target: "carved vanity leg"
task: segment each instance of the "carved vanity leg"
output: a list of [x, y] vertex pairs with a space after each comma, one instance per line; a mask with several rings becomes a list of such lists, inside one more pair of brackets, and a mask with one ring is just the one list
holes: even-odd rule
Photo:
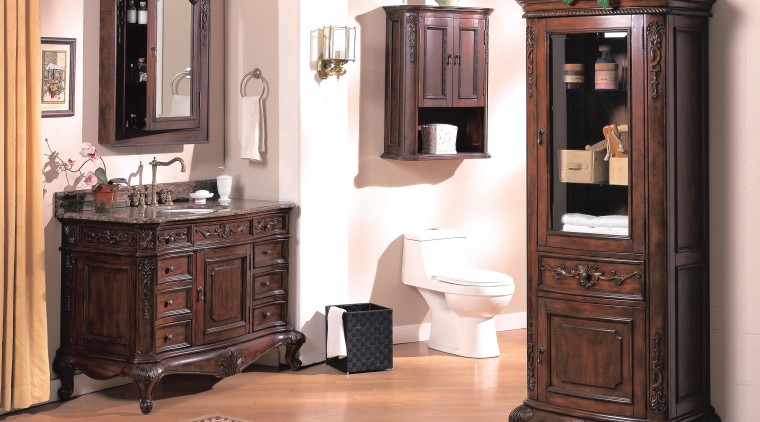
[[287, 340], [286, 347], [286, 363], [290, 366], [291, 370], [295, 370], [301, 367], [302, 363], [300, 360], [295, 357], [297, 353], [301, 347], [305, 342], [305, 335], [299, 331], [293, 330], [290, 336]]
[[57, 354], [53, 363], [53, 369], [60, 378], [62, 385], [58, 390], [58, 395], [61, 400], [69, 400], [73, 393], [74, 381], [73, 377], [77, 368], [73, 365], [71, 357], [63, 356]]
[[161, 379], [163, 371], [161, 367], [150, 365], [139, 365], [130, 368], [126, 374], [132, 378], [140, 393], [140, 408], [143, 414], [147, 414], [151, 412], [153, 406], [152, 391], [157, 382]]
[[511, 412], [509, 416], [509, 422], [527, 422], [533, 420], [533, 409], [524, 405], [520, 405]]

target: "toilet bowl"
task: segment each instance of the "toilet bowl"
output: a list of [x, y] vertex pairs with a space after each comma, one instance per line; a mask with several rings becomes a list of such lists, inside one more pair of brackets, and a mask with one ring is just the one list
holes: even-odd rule
[[509, 303], [514, 292], [513, 278], [506, 274], [478, 268], [469, 249], [467, 232], [448, 229], [428, 229], [404, 235], [402, 270], [402, 283], [416, 287], [430, 308], [432, 316], [430, 340], [427, 345], [433, 349], [460, 356], [476, 358], [496, 357], [500, 355], [493, 318]]

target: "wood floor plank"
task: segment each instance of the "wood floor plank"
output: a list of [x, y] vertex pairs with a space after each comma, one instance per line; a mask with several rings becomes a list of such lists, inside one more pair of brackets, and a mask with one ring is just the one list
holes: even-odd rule
[[190, 421], [209, 415], [220, 415], [252, 422], [348, 421], [367, 422], [405, 421], [438, 422], [504, 422], [512, 409], [521, 403], [525, 395], [526, 364], [525, 330], [498, 332], [501, 357], [488, 359], [471, 359], [454, 356], [428, 349], [426, 342], [394, 345], [394, 370], [346, 375], [331, 367], [319, 364], [296, 371], [283, 371], [257, 366], [237, 375], [221, 380], [210, 377], [179, 375], [165, 377], [154, 390], [154, 406], [151, 415], [140, 414], [136, 387], [130, 384], [77, 397], [67, 402], [56, 402], [1, 416], [0, 420], [11, 421]]

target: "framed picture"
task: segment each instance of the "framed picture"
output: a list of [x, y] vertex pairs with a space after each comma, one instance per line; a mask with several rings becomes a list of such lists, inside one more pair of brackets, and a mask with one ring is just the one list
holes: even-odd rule
[[42, 70], [41, 111], [42, 117], [65, 117], [74, 116], [76, 45], [76, 39], [70, 38], [43, 38], [41, 40], [41, 62]]

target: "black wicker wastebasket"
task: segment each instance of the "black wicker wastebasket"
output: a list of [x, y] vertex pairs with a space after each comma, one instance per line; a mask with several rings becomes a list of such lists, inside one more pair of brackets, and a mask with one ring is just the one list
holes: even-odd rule
[[[326, 364], [348, 374], [353, 373], [383, 370], [393, 368], [392, 309], [371, 303], [363, 303], [361, 304], [334, 305], [347, 311], [343, 314], [344, 331], [347, 349], [347, 356], [341, 359], [336, 357], [326, 359]], [[324, 315], [328, 315], [330, 306], [326, 306]]]

